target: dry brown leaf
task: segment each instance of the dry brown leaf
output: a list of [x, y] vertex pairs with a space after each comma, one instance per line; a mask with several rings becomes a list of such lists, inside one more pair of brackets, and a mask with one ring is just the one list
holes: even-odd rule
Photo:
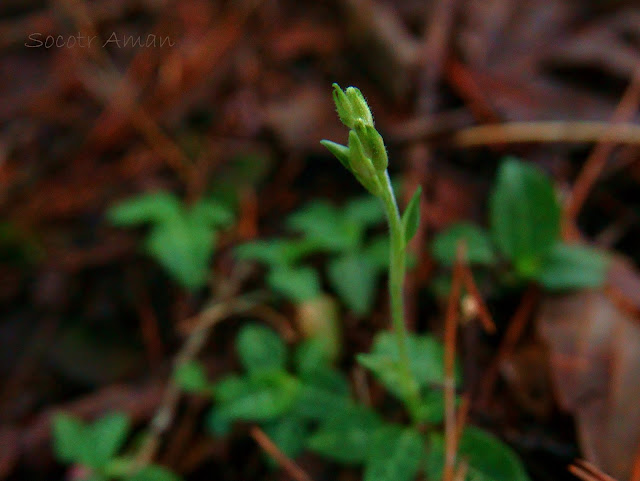
[[[549, 346], [552, 376], [561, 407], [575, 414], [580, 444], [586, 458], [617, 479], [629, 479], [635, 452], [640, 441], [640, 336], [640, 323], [630, 312], [623, 310], [603, 289], [547, 298], [542, 302], [537, 327]], [[609, 283], [628, 293], [631, 281], [636, 286], [635, 293], [640, 292], [640, 276], [622, 261], [616, 260], [610, 274]]]

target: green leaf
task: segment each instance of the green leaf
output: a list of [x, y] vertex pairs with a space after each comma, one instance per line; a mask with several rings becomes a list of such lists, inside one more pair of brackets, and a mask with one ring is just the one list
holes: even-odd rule
[[132, 475], [125, 478], [126, 481], [180, 481], [181, 478], [167, 469], [157, 465], [149, 465], [141, 469]]
[[284, 454], [293, 460], [304, 451], [307, 438], [309, 434], [309, 428], [305, 420], [293, 415], [289, 415], [281, 419], [270, 423], [264, 426], [265, 432], [269, 437]]
[[495, 264], [496, 258], [491, 241], [487, 233], [482, 229], [470, 223], [459, 223], [452, 226], [437, 236], [434, 240], [432, 246], [432, 254], [435, 260], [446, 266], [453, 266], [456, 260], [456, 252], [459, 241], [464, 241], [466, 248], [466, 259], [470, 264], [491, 265]]
[[558, 243], [545, 260], [541, 270], [537, 276], [537, 280], [545, 287], [552, 290], [575, 289], [594, 288], [602, 285], [605, 281], [607, 273], [608, 263], [606, 256], [598, 250], [584, 246]]
[[405, 241], [407, 245], [417, 232], [420, 220], [420, 198], [422, 190], [421, 186], [419, 186], [414, 193], [402, 217], [402, 222], [404, 227]]
[[365, 248], [361, 255], [363, 255], [367, 260], [377, 271], [382, 272], [388, 270], [390, 259], [390, 243], [388, 235], [381, 235], [374, 238]]
[[148, 254], [161, 264], [176, 281], [189, 290], [194, 290], [205, 285], [209, 272], [208, 264], [213, 253], [216, 237], [215, 227], [230, 223], [232, 218], [231, 212], [221, 204], [212, 200], [204, 200], [186, 210], [179, 199], [172, 194], [164, 192], [153, 194], [146, 194], [119, 204], [108, 212], [108, 216], [113, 223], [123, 226], [146, 222], [154, 223], [145, 241], [145, 248]]
[[368, 262], [367, 258], [356, 254], [351, 254], [332, 259], [329, 263], [327, 272], [330, 283], [333, 288], [348, 307], [358, 315], [362, 316], [368, 313], [372, 309], [375, 298], [376, 284], [376, 270], [374, 266]]
[[113, 413], [104, 416], [95, 421], [89, 428], [90, 435], [88, 439], [82, 440], [91, 446], [91, 460], [86, 465], [97, 468], [105, 466], [111, 459], [115, 457], [122, 448], [130, 431], [131, 426], [128, 418], [125, 414], [119, 413]]
[[183, 391], [193, 393], [201, 393], [208, 390], [210, 384], [208, 380], [206, 372], [203, 365], [195, 360], [178, 365], [174, 373], [174, 379], [176, 383]]
[[502, 164], [498, 173], [497, 182], [490, 199], [490, 211], [491, 233], [494, 241], [500, 250], [514, 265], [519, 274], [525, 278], [534, 277], [542, 266], [542, 261], [555, 245], [560, 233], [560, 207], [550, 180], [536, 167], [511, 158]]
[[284, 370], [286, 365], [287, 347], [280, 337], [271, 329], [261, 325], [255, 324], [250, 324], [242, 328], [236, 340], [236, 348], [241, 362], [244, 368], [250, 373], [268, 370]]
[[317, 371], [329, 366], [331, 361], [331, 348], [325, 337], [313, 337], [304, 340], [297, 346], [294, 355], [294, 365], [296, 372], [302, 376], [300, 377], [311, 376]]
[[419, 432], [412, 428], [406, 428], [396, 425], [389, 425], [379, 428], [373, 436], [367, 457], [363, 481], [414, 481], [418, 473], [425, 453], [424, 448], [424, 441]]
[[295, 412], [302, 417], [315, 421], [328, 419], [337, 415], [338, 413], [350, 410], [353, 406], [350, 396], [350, 389], [349, 382], [341, 372], [327, 367], [316, 370], [302, 377], [303, 382], [298, 400], [295, 408]]
[[341, 163], [347, 170], [351, 172], [352, 170], [350, 166], [350, 156], [348, 147], [328, 140], [321, 140], [320, 143], [332, 153]]
[[349, 409], [339, 412], [334, 416], [329, 417], [309, 439], [307, 445], [310, 450], [339, 462], [349, 464], [359, 464], [366, 460], [369, 446], [376, 431], [381, 425], [381, 421], [374, 412], [359, 406], [354, 406]]
[[213, 199], [203, 199], [191, 207], [189, 214], [196, 224], [205, 225], [212, 227], [223, 227], [232, 223], [234, 216], [232, 211], [225, 205]]
[[146, 248], [149, 254], [155, 259], [184, 287], [190, 290], [194, 290], [205, 285], [209, 272], [209, 261], [213, 252], [215, 240], [215, 232], [209, 227], [188, 222], [183, 218], [174, 221], [162, 223], [152, 230], [146, 242]]
[[267, 276], [267, 281], [271, 288], [293, 302], [299, 303], [316, 298], [321, 294], [320, 280], [316, 271], [308, 267], [299, 267], [295, 268], [283, 267], [279, 267], [271, 270]]
[[121, 202], [110, 208], [107, 212], [107, 218], [113, 224], [119, 226], [127, 226], [145, 223], [157, 223], [166, 222], [175, 219], [183, 215], [183, 211], [181, 201], [172, 193], [159, 191], [159, 192], [143, 194]]
[[273, 267], [292, 265], [308, 254], [315, 250], [315, 245], [305, 241], [296, 240], [274, 239], [272, 240], [260, 240], [243, 244], [235, 248], [234, 252], [239, 259], [244, 260], [254, 260]]
[[86, 457], [85, 452], [87, 447], [85, 442], [88, 432], [84, 423], [74, 417], [62, 413], [58, 413], [53, 417], [52, 424], [53, 446], [56, 457], [61, 461], [69, 463], [76, 462], [85, 461]]
[[344, 216], [352, 222], [363, 228], [373, 227], [383, 222], [385, 218], [385, 214], [382, 204], [378, 198], [367, 195], [368, 196], [362, 196], [348, 202], [344, 209]]
[[221, 416], [216, 406], [211, 407], [205, 417], [204, 423], [206, 431], [215, 437], [223, 437], [227, 435], [231, 432], [232, 428], [232, 422], [228, 419]]
[[293, 231], [303, 233], [306, 239], [313, 241], [317, 250], [324, 250], [332, 252], [338, 252], [354, 248], [360, 241], [362, 228], [351, 222], [346, 222], [338, 209], [325, 201], [315, 201], [306, 205], [288, 217], [286, 226]]
[[[371, 353], [367, 354], [361, 354], [357, 356], [358, 362], [371, 371], [388, 390], [402, 401], [406, 398], [403, 387], [398, 348], [397, 341], [394, 334], [390, 332], [382, 332], [376, 336]], [[444, 346], [432, 336], [424, 336], [410, 335], [407, 340], [408, 352], [410, 360], [410, 368], [413, 379], [418, 387], [424, 387], [434, 384], [441, 385], [444, 381]]]
[[[461, 437], [458, 452], [458, 459], [466, 459], [468, 463], [467, 481], [529, 481], [529, 477], [517, 455], [512, 449], [496, 437], [479, 428], [468, 426]], [[433, 433], [431, 437], [429, 447], [429, 453], [427, 465], [428, 469], [428, 478], [433, 481], [440, 481], [442, 478], [444, 458], [444, 440], [442, 435]]]
[[442, 390], [428, 389], [422, 393], [421, 401], [423, 401], [418, 410], [418, 416], [421, 421], [433, 425], [437, 425], [442, 423], [444, 419], [445, 404], [444, 399], [444, 393]]
[[300, 384], [296, 379], [284, 372], [262, 371], [253, 376], [242, 378], [228, 378], [223, 386], [217, 385], [216, 394], [216, 399], [219, 403], [218, 412], [222, 419], [252, 421], [265, 421], [272, 420], [285, 413], [294, 405], [298, 398], [300, 391]]

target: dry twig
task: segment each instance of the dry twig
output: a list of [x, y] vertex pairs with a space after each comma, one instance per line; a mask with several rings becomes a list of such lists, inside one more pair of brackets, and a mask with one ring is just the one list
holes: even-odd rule
[[258, 427], [255, 426], [251, 428], [250, 434], [256, 442], [266, 453], [270, 455], [283, 470], [287, 472], [292, 479], [296, 481], [313, 481], [311, 477], [296, 463], [285, 455], [269, 437]]
[[444, 367], [445, 371], [444, 388], [445, 410], [445, 461], [443, 481], [453, 481], [456, 461], [457, 441], [458, 437], [455, 408], [455, 362], [456, 340], [460, 297], [463, 279], [462, 266], [465, 248], [464, 243], [459, 243], [457, 249], [457, 259], [454, 267], [452, 284], [449, 296], [445, 320], [445, 352]]

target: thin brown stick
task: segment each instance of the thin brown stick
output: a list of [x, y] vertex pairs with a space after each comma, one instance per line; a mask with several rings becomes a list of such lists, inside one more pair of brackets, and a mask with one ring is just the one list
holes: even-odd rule
[[468, 461], [466, 459], [462, 459], [459, 463], [458, 468], [455, 473], [453, 481], [463, 481], [467, 479], [467, 476], [469, 465]]
[[253, 438], [260, 447], [275, 460], [278, 465], [295, 481], [313, 481], [311, 477], [296, 463], [284, 454], [270, 438], [258, 427], [255, 426], [251, 428], [250, 433]]
[[523, 333], [539, 295], [537, 287], [532, 285], [525, 293], [515, 313], [509, 323], [509, 325], [496, 355], [486, 373], [481, 386], [479, 400], [481, 405], [486, 408], [489, 404], [498, 376], [501, 363], [515, 348]]
[[614, 478], [602, 471], [594, 465], [582, 459], [578, 459], [571, 465], [567, 468], [571, 473], [585, 481], [616, 481]]
[[[191, 333], [174, 359], [174, 370], [194, 359], [198, 354], [210, 336], [212, 328], [218, 323], [232, 314], [246, 311], [255, 305], [252, 301], [238, 299], [219, 304], [203, 312], [200, 324]], [[139, 450], [136, 459], [137, 464], [146, 465], [152, 461], [159, 447], [161, 438], [173, 422], [177, 405], [181, 395], [180, 387], [170, 378], [160, 404], [150, 423], [146, 438]]]
[[613, 114], [608, 128], [602, 135], [599, 142], [586, 161], [574, 184], [572, 192], [565, 205], [565, 218], [567, 222], [574, 222], [588, 195], [604, 168], [607, 160], [615, 148], [619, 142], [615, 137], [609, 138], [622, 122], [629, 122], [634, 116], [640, 102], [640, 67], [635, 72], [630, 84], [619, 103]]
[[458, 446], [467, 422], [470, 408], [470, 395], [466, 392], [462, 397], [462, 401], [458, 409], [456, 416], [456, 446]]
[[464, 243], [459, 243], [457, 250], [457, 259], [454, 267], [452, 284], [449, 296], [445, 320], [445, 328], [444, 339], [445, 343], [444, 366], [445, 432], [445, 460], [443, 481], [453, 481], [456, 461], [457, 441], [457, 431], [455, 407], [455, 367], [456, 335], [459, 313], [459, 307], [462, 284], [462, 263], [465, 247]]
[[602, 121], [535, 121], [533, 122], [513, 122], [470, 127], [459, 130], [452, 136], [452, 141], [455, 146], [463, 148], [512, 143], [577, 143], [614, 142], [619, 144], [640, 145], [640, 125], [633, 123], [620, 123], [612, 125], [608, 122]]

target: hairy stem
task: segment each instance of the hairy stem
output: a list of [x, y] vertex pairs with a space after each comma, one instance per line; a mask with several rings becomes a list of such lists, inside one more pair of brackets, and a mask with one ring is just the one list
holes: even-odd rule
[[382, 187], [381, 199], [383, 203], [387, 217], [390, 231], [390, 250], [389, 287], [391, 306], [392, 324], [399, 352], [402, 381], [405, 400], [413, 421], [417, 423], [417, 417], [420, 404], [420, 395], [411, 373], [408, 346], [408, 337], [404, 314], [404, 304], [403, 293], [406, 265], [406, 244], [403, 224], [388, 173], [386, 171], [379, 176], [379, 180]]

